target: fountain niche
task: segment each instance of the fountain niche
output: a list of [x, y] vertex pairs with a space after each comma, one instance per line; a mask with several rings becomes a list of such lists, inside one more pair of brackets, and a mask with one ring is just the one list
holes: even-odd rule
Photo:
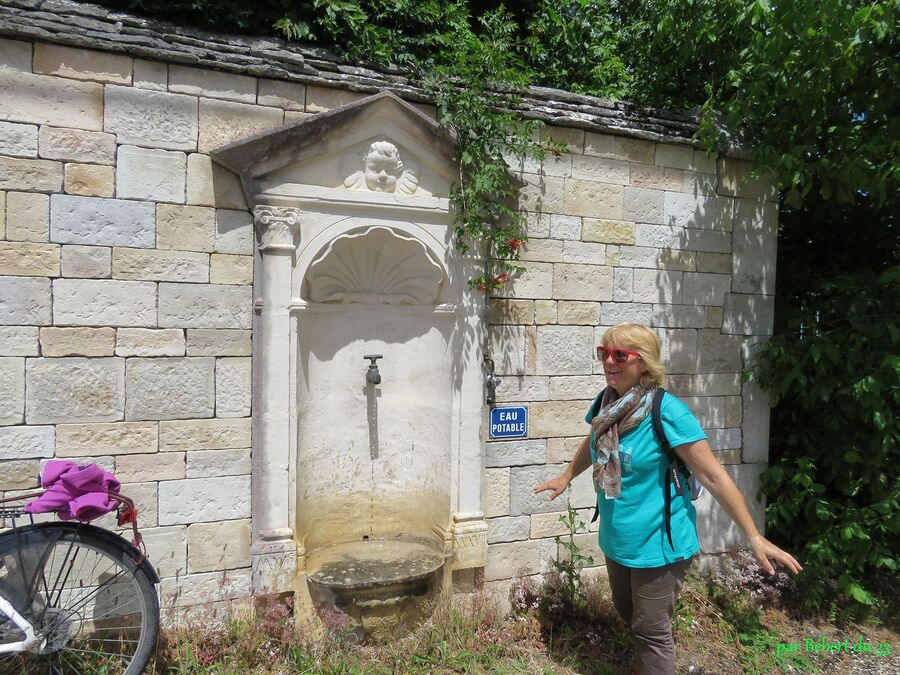
[[214, 153], [214, 160], [240, 175], [257, 225], [257, 257], [255, 271], [253, 488], [253, 579], [256, 593], [294, 591], [301, 607], [335, 606], [356, 617], [369, 632], [417, 619], [424, 609], [423, 599], [438, 588], [449, 589], [462, 572], [485, 565], [487, 546], [482, 504], [483, 462], [481, 429], [484, 412], [482, 383], [483, 299], [466, 284], [480, 264], [453, 249], [448, 194], [453, 177], [452, 140], [425, 114], [390, 94], [381, 94], [227, 146]]

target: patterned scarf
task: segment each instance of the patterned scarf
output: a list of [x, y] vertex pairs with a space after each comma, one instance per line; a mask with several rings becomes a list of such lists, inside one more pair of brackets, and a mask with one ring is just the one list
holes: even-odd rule
[[621, 494], [621, 467], [619, 455], [619, 436], [624, 436], [635, 428], [649, 415], [656, 386], [644, 387], [636, 385], [619, 398], [612, 387], [607, 387], [604, 391], [599, 412], [591, 421], [591, 435], [594, 440], [597, 458], [593, 465], [593, 481], [596, 493], [603, 491], [607, 499], [619, 498]]

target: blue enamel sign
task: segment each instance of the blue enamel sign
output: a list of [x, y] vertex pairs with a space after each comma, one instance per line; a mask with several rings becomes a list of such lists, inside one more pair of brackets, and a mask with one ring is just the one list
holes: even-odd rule
[[526, 437], [528, 432], [527, 413], [527, 406], [516, 406], [514, 407], [496, 407], [490, 410], [490, 429], [489, 436], [491, 439], [514, 438], [522, 438]]

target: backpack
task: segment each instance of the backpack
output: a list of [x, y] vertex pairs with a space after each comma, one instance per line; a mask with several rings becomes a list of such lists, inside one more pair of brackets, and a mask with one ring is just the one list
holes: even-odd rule
[[[671, 533], [671, 494], [670, 485], [674, 484], [676, 494], [680, 496], [684, 494], [685, 487], [690, 490], [691, 500], [695, 501], [702, 495], [703, 487], [680, 457], [676, 455], [666, 437], [661, 419], [661, 403], [666, 391], [660, 387], [655, 391], [651, 406], [651, 418], [654, 434], [667, 458], [669, 463], [663, 488], [664, 494], [664, 506], [666, 534], [671, 548], [674, 549]], [[598, 412], [603, 396], [601, 394], [591, 412], [592, 419]], [[594, 513], [591, 522], [595, 522], [599, 514], [598, 509], [595, 505]]]

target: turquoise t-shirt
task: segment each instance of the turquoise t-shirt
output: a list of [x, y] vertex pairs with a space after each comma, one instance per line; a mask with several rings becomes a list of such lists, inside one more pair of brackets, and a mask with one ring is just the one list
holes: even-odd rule
[[[665, 531], [663, 487], [668, 461], [653, 431], [650, 414], [637, 427], [619, 439], [622, 470], [621, 496], [617, 499], [607, 499], [602, 493], [598, 494], [599, 524], [599, 546], [606, 556], [624, 566], [640, 568], [658, 567], [688, 558], [699, 551], [696, 527], [696, 512], [687, 490], [679, 497], [672, 486], [671, 531], [674, 550], [670, 546]], [[672, 448], [707, 438], [699, 423], [688, 407], [675, 396], [666, 391], [661, 403], [661, 419], [666, 436]], [[596, 459], [595, 440], [591, 436], [590, 447], [592, 462]], [[591, 423], [591, 412], [602, 392], [595, 399], [585, 418], [586, 422]]]

